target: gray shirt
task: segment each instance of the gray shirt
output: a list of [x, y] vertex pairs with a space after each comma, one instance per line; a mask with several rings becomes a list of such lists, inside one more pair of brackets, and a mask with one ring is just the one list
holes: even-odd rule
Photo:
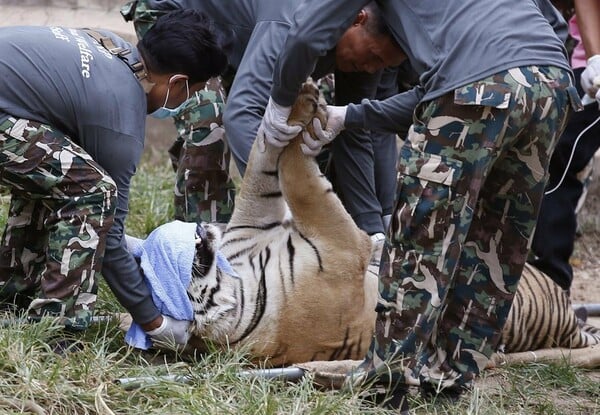
[[[368, 126], [372, 129], [392, 130], [411, 122], [413, 109], [419, 101], [436, 98], [459, 87], [513, 67], [525, 65], [551, 65], [569, 70], [563, 43], [558, 37], [566, 33], [566, 25], [557, 10], [552, 7], [548, 0], [378, 0], [385, 19], [399, 45], [405, 51], [412, 66], [420, 76], [420, 87], [381, 102], [364, 100], [362, 104], [348, 106], [346, 121], [348, 127]], [[291, 105], [303, 81], [310, 72], [317, 58], [334, 45], [353, 20], [358, 11], [368, 0], [338, 0], [330, 1], [304, 0], [294, 17], [294, 22], [275, 67], [271, 96], [280, 105]]]
[[[50, 125], [64, 133], [83, 148], [116, 182], [118, 189], [118, 200], [114, 224], [109, 232], [103, 264], [102, 274], [121, 303], [129, 310], [136, 321], [146, 323], [159, 315], [137, 264], [125, 248], [124, 223], [128, 210], [128, 198], [130, 181], [138, 165], [144, 144], [146, 109], [146, 97], [143, 89], [126, 63], [111, 54], [83, 31], [61, 27], [7, 27], [0, 30], [0, 119], [8, 115], [32, 120]], [[127, 57], [131, 63], [138, 60], [137, 51], [131, 45], [115, 35], [102, 31], [103, 35], [109, 35], [115, 44], [133, 51]]]

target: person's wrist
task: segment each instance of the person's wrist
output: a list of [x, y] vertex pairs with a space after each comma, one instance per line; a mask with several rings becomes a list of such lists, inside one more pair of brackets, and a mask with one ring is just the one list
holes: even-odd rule
[[289, 107], [282, 105], [281, 105], [276, 102], [271, 98], [271, 103], [272, 107], [278, 111], [283, 112], [287, 109], [289, 108]]
[[141, 325], [142, 329], [147, 332], [154, 330], [158, 328], [162, 325], [163, 319], [162, 315], [159, 315], [158, 317], [151, 321], [147, 323]]
[[591, 56], [587, 60], [587, 65], [589, 65], [596, 61], [600, 60], [600, 54], [599, 54]]

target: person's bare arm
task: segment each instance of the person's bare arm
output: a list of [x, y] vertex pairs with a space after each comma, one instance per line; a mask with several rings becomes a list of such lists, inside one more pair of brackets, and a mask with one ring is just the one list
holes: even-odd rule
[[586, 54], [586, 58], [589, 58], [595, 55], [600, 55], [600, 2], [597, 0], [574, 0], [576, 13], [577, 22]]

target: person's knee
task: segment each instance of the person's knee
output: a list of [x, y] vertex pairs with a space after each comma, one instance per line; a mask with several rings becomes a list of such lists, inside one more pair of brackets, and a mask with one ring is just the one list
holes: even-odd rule
[[108, 203], [104, 204], [109, 206], [104, 208], [113, 214], [114, 214], [116, 208], [118, 191], [117, 186], [114, 180], [110, 176], [106, 175], [101, 180], [99, 184], [99, 188], [103, 197]]
[[111, 218], [115, 215], [118, 196], [118, 190], [115, 181], [108, 175], [103, 175], [98, 178], [93, 186], [89, 187], [76, 197], [75, 209], [90, 209], [90, 212], [94, 212], [106, 218]]

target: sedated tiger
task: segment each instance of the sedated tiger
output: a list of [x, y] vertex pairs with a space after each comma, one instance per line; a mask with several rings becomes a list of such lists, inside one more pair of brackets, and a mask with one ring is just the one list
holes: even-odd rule
[[[187, 291], [194, 310], [191, 346], [204, 350], [207, 342], [225, 347], [244, 347], [253, 359], [276, 366], [316, 360], [362, 359], [366, 353], [374, 329], [378, 265], [370, 264], [371, 246], [369, 237], [357, 227], [332, 190], [331, 184], [320, 172], [314, 158], [303, 155], [299, 136], [286, 147], [278, 148], [256, 140], [230, 222], [223, 233], [216, 224], [203, 224], [199, 226], [192, 276]], [[503, 333], [500, 351], [515, 352], [557, 346], [577, 348], [600, 343], [600, 330], [585, 323], [576, 316], [567, 294], [542, 273], [527, 264]], [[314, 84], [306, 82], [287, 122], [309, 127], [314, 115], [325, 121], [325, 103]], [[218, 256], [227, 258], [231, 268], [218, 267]]]

